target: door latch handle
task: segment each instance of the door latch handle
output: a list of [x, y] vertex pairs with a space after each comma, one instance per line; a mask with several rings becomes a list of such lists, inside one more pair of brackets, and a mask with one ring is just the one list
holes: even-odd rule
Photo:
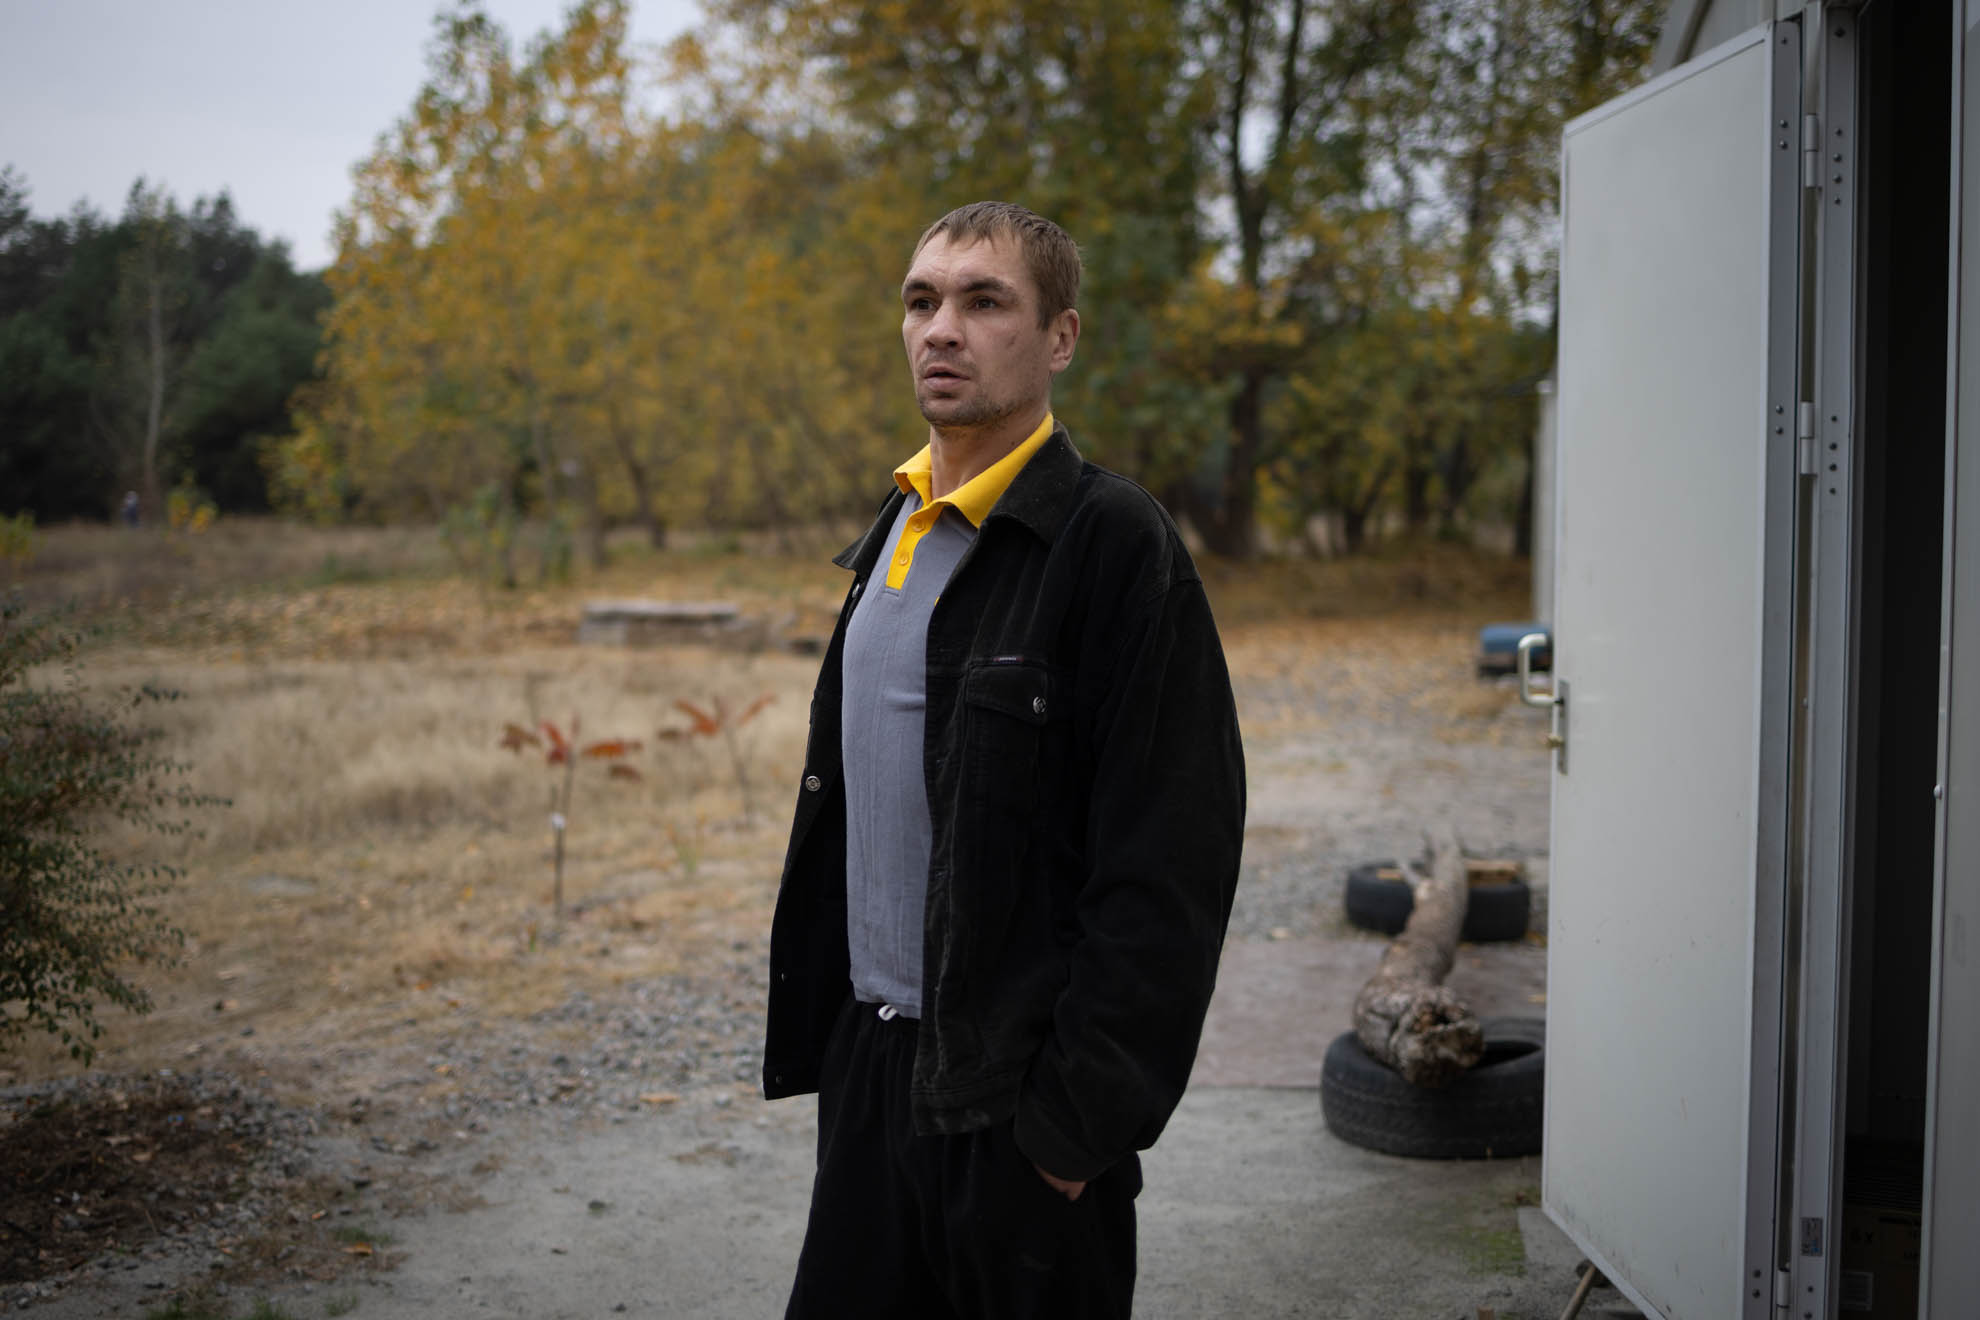
[[1541, 708], [1551, 708], [1555, 702], [1555, 693], [1551, 690], [1537, 692], [1533, 685], [1532, 656], [1533, 651], [1548, 644], [1548, 634], [1536, 632], [1523, 635], [1518, 641], [1516, 655], [1520, 697], [1525, 705]]
[[1567, 770], [1567, 739], [1568, 685], [1555, 672], [1549, 689], [1539, 691], [1533, 685], [1532, 656], [1533, 650], [1550, 644], [1549, 634], [1536, 632], [1522, 636], [1517, 643], [1517, 666], [1520, 698], [1525, 705], [1550, 710], [1550, 731], [1544, 743], [1554, 753], [1557, 772], [1565, 774]]

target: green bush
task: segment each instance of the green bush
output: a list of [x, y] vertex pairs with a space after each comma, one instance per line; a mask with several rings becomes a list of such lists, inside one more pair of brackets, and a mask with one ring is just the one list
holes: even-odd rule
[[[172, 866], [115, 859], [95, 843], [95, 831], [117, 819], [166, 835], [182, 835], [191, 829], [182, 812], [219, 801], [194, 792], [180, 781], [187, 767], [152, 751], [159, 732], [141, 726], [139, 711], [177, 696], [149, 686], [110, 693], [89, 693], [80, 680], [82, 637], [45, 616], [29, 616], [16, 592], [0, 601], [0, 1052], [33, 1027], [58, 1035], [73, 1057], [89, 1063], [101, 1030], [94, 1013], [101, 1000], [140, 1014], [152, 1007], [146, 991], [125, 977], [130, 963], [173, 961], [184, 937], [151, 902], [180, 874]], [[33, 671], [60, 667], [55, 681], [29, 681]]]
[[0, 561], [7, 561], [22, 567], [33, 560], [39, 547], [33, 512], [25, 512], [12, 516], [0, 516]]

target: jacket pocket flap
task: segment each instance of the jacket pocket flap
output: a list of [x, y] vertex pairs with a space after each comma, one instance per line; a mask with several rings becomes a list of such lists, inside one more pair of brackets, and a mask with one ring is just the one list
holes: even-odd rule
[[1051, 684], [1048, 671], [1043, 665], [1027, 662], [993, 661], [976, 665], [967, 671], [964, 678], [963, 699], [969, 704], [999, 712], [1035, 725], [1043, 725], [1051, 714]]

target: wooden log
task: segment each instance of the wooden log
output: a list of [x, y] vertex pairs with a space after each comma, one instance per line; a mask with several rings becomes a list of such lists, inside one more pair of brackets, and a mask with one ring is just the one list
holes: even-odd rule
[[1452, 967], [1469, 900], [1466, 869], [1457, 838], [1447, 831], [1433, 843], [1431, 875], [1416, 882], [1414, 908], [1404, 928], [1384, 953], [1380, 966], [1355, 999], [1353, 1030], [1370, 1055], [1391, 1067], [1414, 1085], [1436, 1088], [1447, 1084], [1482, 1058], [1484, 1045], [1480, 1024], [1465, 1002], [1442, 983]]

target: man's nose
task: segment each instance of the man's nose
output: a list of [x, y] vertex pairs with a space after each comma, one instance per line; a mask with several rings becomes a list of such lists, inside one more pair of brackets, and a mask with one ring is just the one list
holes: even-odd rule
[[960, 321], [949, 302], [943, 302], [923, 325], [923, 342], [931, 347], [954, 346], [960, 343]]

